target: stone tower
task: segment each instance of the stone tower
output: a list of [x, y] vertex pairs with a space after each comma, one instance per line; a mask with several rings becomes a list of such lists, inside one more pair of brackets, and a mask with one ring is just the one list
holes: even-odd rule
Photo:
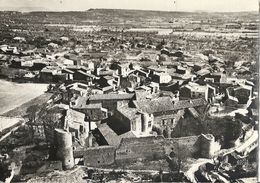
[[215, 137], [211, 134], [202, 134], [199, 136], [200, 156], [202, 158], [212, 158], [214, 155], [216, 151], [220, 150], [220, 146], [221, 147], [219, 143], [215, 141]]
[[64, 170], [70, 169], [74, 167], [73, 146], [72, 148], [72, 137], [71, 133], [66, 131], [62, 129], [55, 129], [55, 137], [56, 155], [57, 159], [62, 161], [62, 165]]

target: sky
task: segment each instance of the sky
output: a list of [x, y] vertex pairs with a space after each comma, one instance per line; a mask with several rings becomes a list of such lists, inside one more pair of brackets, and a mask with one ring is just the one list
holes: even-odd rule
[[258, 0], [0, 0], [0, 10], [17, 10], [21, 9], [28, 8], [33, 11], [41, 10], [56, 11], [84, 11], [93, 8], [121, 9], [134, 9], [151, 10], [174, 11], [211, 11], [224, 12], [253, 11], [258, 11]]

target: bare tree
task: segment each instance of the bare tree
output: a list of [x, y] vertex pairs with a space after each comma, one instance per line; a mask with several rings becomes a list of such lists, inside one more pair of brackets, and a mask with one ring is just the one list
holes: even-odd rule
[[170, 167], [172, 171], [176, 171], [176, 169], [179, 175], [180, 173], [180, 172], [183, 167], [184, 163], [190, 155], [190, 151], [189, 150], [186, 146], [181, 144], [177, 144], [176, 147], [172, 148], [172, 150], [169, 156], [171, 158]]
[[27, 123], [31, 132], [32, 138], [33, 140], [34, 138], [34, 128], [36, 121], [37, 117], [37, 113], [39, 110], [39, 106], [37, 105], [33, 105], [29, 107], [28, 107], [26, 111], [26, 112], [29, 122]]

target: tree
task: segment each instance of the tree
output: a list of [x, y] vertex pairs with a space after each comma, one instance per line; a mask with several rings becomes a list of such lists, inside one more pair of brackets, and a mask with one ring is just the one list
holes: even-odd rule
[[37, 105], [33, 105], [29, 107], [28, 107], [26, 111], [27, 116], [29, 120], [29, 122], [27, 123], [31, 131], [32, 139], [34, 138], [34, 127], [36, 122], [37, 114], [38, 110], [39, 112], [39, 106]]
[[232, 144], [229, 143], [231, 143], [240, 137], [242, 130], [242, 124], [240, 120], [241, 119], [237, 119], [230, 117], [223, 117], [225, 118], [221, 118], [207, 119], [207, 131], [208, 133], [212, 133], [214, 136], [218, 138], [223, 137], [222, 144], [223, 147], [228, 147]]
[[42, 123], [43, 127], [44, 127], [44, 131], [46, 139], [47, 142], [52, 143], [53, 139], [54, 133], [55, 128], [59, 128], [62, 127], [61, 120], [61, 116], [63, 115], [61, 109], [58, 107], [54, 107], [47, 109], [46, 107], [44, 108], [39, 113], [39, 122]]
[[172, 171], [176, 171], [176, 169], [179, 175], [180, 173], [180, 172], [184, 165], [184, 163], [190, 155], [190, 151], [189, 150], [185, 145], [181, 144], [177, 144], [173, 149], [172, 147], [172, 150], [170, 154], [169, 155], [171, 159], [170, 168]]

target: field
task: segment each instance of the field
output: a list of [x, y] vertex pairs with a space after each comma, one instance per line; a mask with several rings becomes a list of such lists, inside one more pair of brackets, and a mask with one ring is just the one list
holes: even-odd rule
[[41, 95], [45, 92], [47, 88], [47, 84], [30, 84], [32, 83], [20, 84], [14, 83], [3, 80], [0, 80], [0, 115], [9, 111]]

